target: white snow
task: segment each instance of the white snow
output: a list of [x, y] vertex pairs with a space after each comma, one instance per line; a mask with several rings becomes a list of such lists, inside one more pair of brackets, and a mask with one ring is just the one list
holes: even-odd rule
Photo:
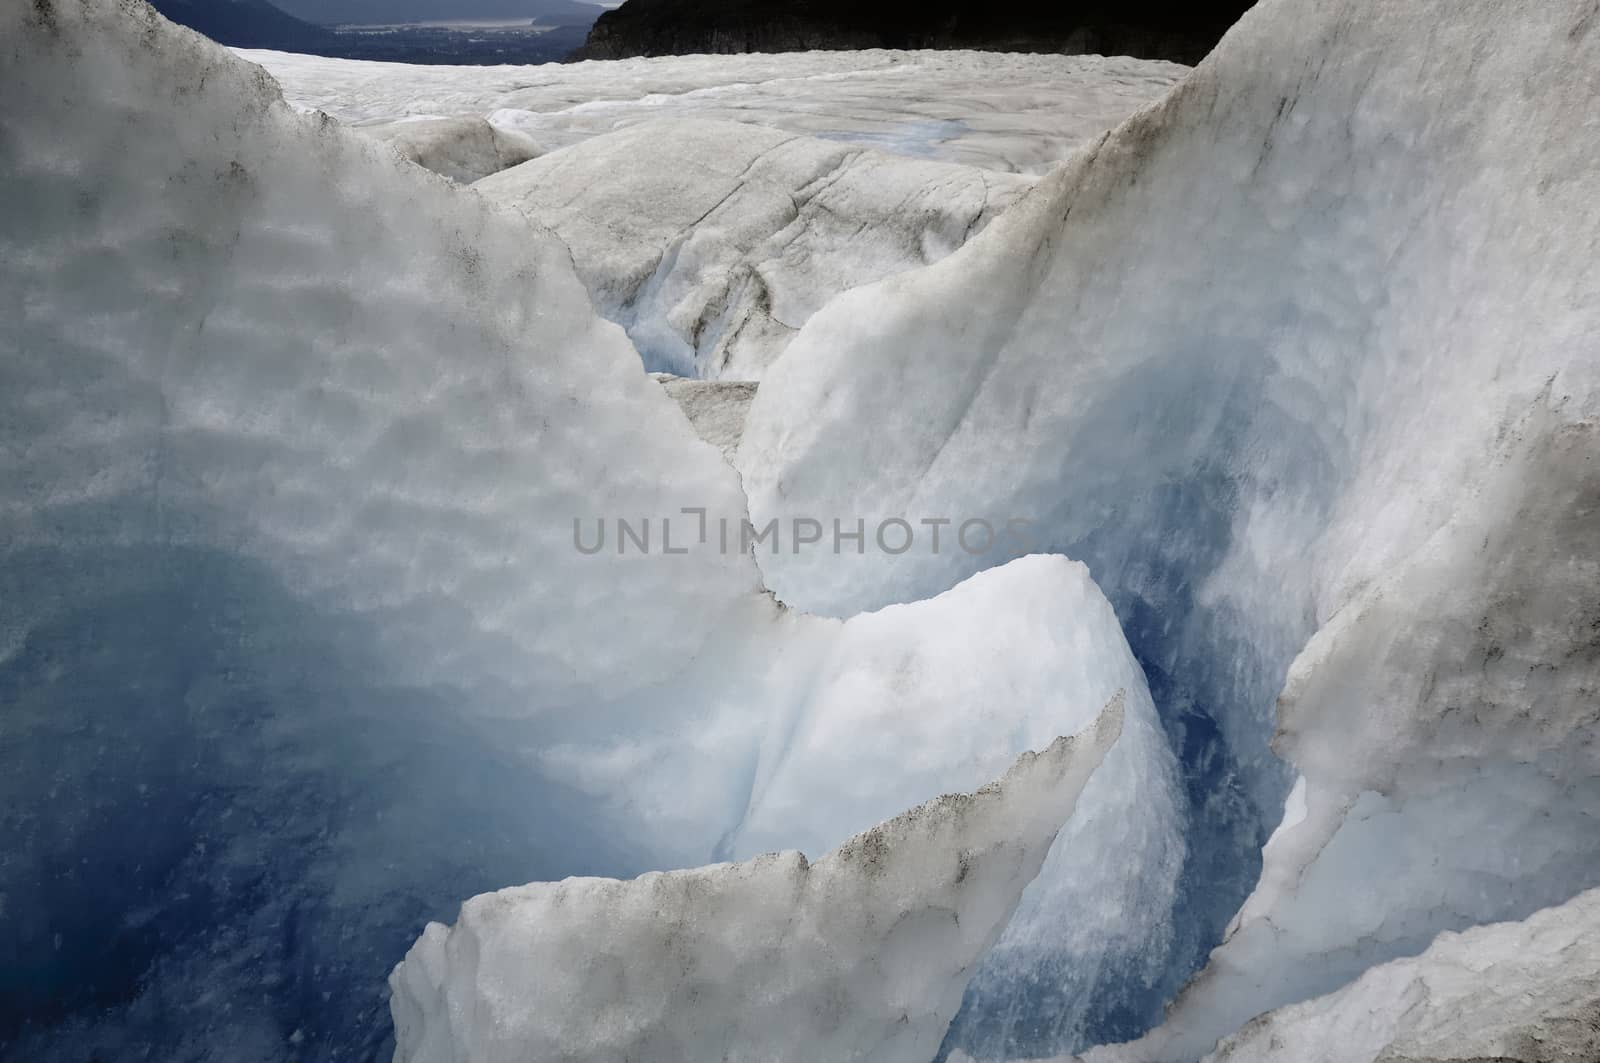
[[645, 875], [630, 882], [578, 878], [505, 890], [467, 901], [454, 928], [432, 924], [392, 976], [398, 1063], [509, 1063], [538, 1058], [582, 1060], [648, 1059], [657, 1062], [818, 1060], [918, 1063], [936, 1053], [974, 963], [993, 942], [1083, 788], [1121, 731], [1120, 701], [1114, 701], [1075, 739], [1059, 739], [1039, 754], [1025, 753], [1003, 778], [969, 795], [942, 796], [858, 835], [814, 863], [793, 851], [692, 870]]
[[1027, 178], [948, 164], [907, 159], [863, 147], [734, 122], [662, 118], [594, 138], [477, 183], [476, 190], [495, 202], [515, 205], [565, 240], [600, 312], [625, 326], [649, 368], [699, 378], [757, 380], [813, 312], [841, 291], [937, 260], [955, 249], [1033, 185]]
[[356, 125], [405, 117], [485, 117], [498, 126], [522, 131], [550, 149], [658, 118], [704, 118], [767, 126], [793, 134], [830, 137], [894, 153], [1003, 171], [1042, 174], [1076, 147], [1163, 94], [1189, 70], [1177, 64], [1118, 57], [875, 51], [686, 56], [522, 67], [443, 67], [342, 60], [264, 51], [239, 52], [273, 73], [291, 102]]

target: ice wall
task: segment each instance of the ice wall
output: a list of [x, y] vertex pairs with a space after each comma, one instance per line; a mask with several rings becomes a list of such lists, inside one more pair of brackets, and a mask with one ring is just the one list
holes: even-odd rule
[[[791, 845], [816, 853], [911, 804], [924, 793], [977, 787], [1023, 749], [1043, 747], [1056, 731], [1076, 731], [1090, 724], [1087, 710], [1119, 696], [1125, 704], [1124, 736], [1084, 791], [1074, 814], [972, 987], [972, 1012], [992, 1021], [1030, 1007], [1051, 1030], [1079, 1033], [1104, 1013], [1157, 992], [1165, 983], [1178, 943], [1169, 919], [1185, 854], [1187, 821], [1176, 766], [1143, 678], [1108, 604], [1082, 566], [1057, 557], [1030, 557], [982, 574], [933, 599], [852, 618], [791, 715], [778, 717], [757, 772], [748, 808], [717, 855], [737, 858]], [[973, 670], [989, 646], [1013, 664]], [[951, 762], [951, 750], [964, 750], [959, 766]]]
[[[381, 977], [422, 922], [477, 891], [552, 874], [643, 870], [639, 855], [605, 841], [611, 832], [591, 803], [543, 776], [527, 751], [537, 719], [560, 720], [562, 705], [618, 697], [679, 673], [725, 616], [765, 604], [749, 558], [706, 551], [672, 559], [574, 555], [574, 515], [669, 512], [684, 504], [743, 508], [735, 476], [648, 378], [620, 330], [596, 318], [559, 242], [395, 159], [388, 149], [288, 108], [264, 73], [136, 4], [66, 0], [0, 8], [0, 697], [4, 711], [0, 1041], [16, 1059], [122, 1057], [262, 1059], [375, 1057], [387, 1035]], [[640, 637], [617, 637], [622, 616]]]
[[1514, 441], [1477, 491], [1482, 507], [1463, 507], [1403, 569], [1364, 588], [1315, 635], [1294, 665], [1280, 701], [1276, 745], [1306, 773], [1290, 800], [1289, 813], [1266, 849], [1263, 877], [1204, 974], [1187, 991], [1165, 1027], [1128, 1051], [1129, 1058], [1188, 1058], [1266, 1007], [1331, 991], [1376, 962], [1421, 951], [1438, 931], [1516, 918], [1561, 902], [1600, 879], [1593, 822], [1600, 813], [1600, 761], [1594, 752], [1600, 658], [1594, 588], [1600, 580], [1593, 516], [1600, 501], [1600, 436], [1592, 419], [1571, 422], [1546, 406], [1507, 426]]
[[1304, 1063], [1376, 1063], [1406, 1060], [1526, 1060], [1541, 1063], [1572, 1063], [1600, 1056], [1600, 1032], [1593, 1019], [1600, 1006], [1600, 893], [1589, 891], [1563, 905], [1538, 912], [1523, 922], [1497, 924], [1440, 936], [1421, 955], [1380, 965], [1335, 993], [1263, 1015], [1221, 1043], [1206, 1063], [1250, 1063], [1291, 1059]]
[[1039, 753], [1027, 753], [1000, 779], [972, 793], [942, 796], [858, 835], [814, 863], [793, 851], [692, 870], [646, 875], [631, 881], [571, 879], [501, 891], [466, 902], [454, 927], [432, 924], [392, 976], [399, 1063], [503, 1063], [543, 1058], [577, 1061], [647, 1058], [660, 1063], [831, 1060], [912, 1063], [933, 1058], [974, 964], [993, 942], [1076, 800], [1121, 731], [1121, 701], [1116, 699], [1075, 739], [1060, 739]]
[[[1257, 7], [1183, 85], [1056, 172], [963, 249], [932, 267], [844, 295], [814, 317], [763, 381], [737, 458], [757, 521], [805, 515], [1035, 522], [1033, 545], [1084, 559], [1116, 607], [1188, 771], [1194, 828], [1178, 927], [1199, 927], [1194, 961], [1256, 880], [1248, 856], [1278, 821], [1292, 778], [1268, 744], [1305, 775], [1306, 821], [1271, 847], [1264, 885], [1239, 926], [1237, 961], [1218, 959], [1215, 997], [1192, 994], [1182, 1011], [1200, 1018], [1174, 1056], [1189, 1058], [1258, 1010], [1337, 985], [1368, 965], [1422, 948], [1436, 931], [1523, 915], [1600, 879], [1594, 832], [1581, 829], [1597, 789], [1584, 749], [1592, 730], [1594, 537], [1579, 532], [1592, 508], [1600, 226], [1592, 121], [1600, 91], [1592, 4], [1564, 2], [1514, 9], [1490, 2], [1319, 3], [1273, 0]], [[1002, 557], [922, 549], [899, 555], [762, 559], [768, 585], [789, 604], [834, 613], [925, 596]], [[1288, 684], [1280, 724], [1273, 712], [1292, 660], [1321, 628]], [[1022, 1034], [1027, 1051], [1071, 1047]], [[1477, 835], [1506, 840], [1505, 851], [1466, 843]]]

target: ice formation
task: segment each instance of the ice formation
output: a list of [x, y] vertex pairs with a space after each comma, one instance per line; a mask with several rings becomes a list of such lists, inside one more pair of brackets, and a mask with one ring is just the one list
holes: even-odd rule
[[[746, 514], [735, 473], [646, 374], [620, 329], [597, 318], [561, 244], [520, 216], [428, 175], [370, 139], [285, 104], [261, 70], [121, 0], [63, 0], [0, 11], [5, 107], [0, 113], [0, 351], [0, 688], [6, 696], [3, 865], [8, 962], [0, 1041], [17, 1058], [73, 1060], [138, 1052], [161, 1058], [373, 1058], [385, 1052], [381, 975], [424, 921], [487, 889], [577, 873], [621, 875], [706, 862], [736, 843], [767, 775], [797, 794], [783, 745], [816, 713], [837, 729], [867, 706], [841, 758], [890, 742], [873, 717], [928, 726], [917, 791], [893, 776], [853, 780], [856, 804], [806, 821], [808, 836], [842, 838], [872, 817], [988, 778], [997, 763], [1082, 721], [1082, 695], [1126, 684], [1130, 721], [1123, 786], [1172, 780], [1171, 754], [1149, 742], [1154, 710], [1110, 611], [1079, 565], [1042, 556], [982, 575], [945, 598], [847, 622], [799, 615], [771, 601], [748, 552], [696, 536], [694, 511], [736, 523]], [[832, 793], [845, 766], [805, 753], [817, 794]], [[606, 550], [581, 552], [574, 520], [610, 523]], [[653, 527], [652, 551], [619, 548], [622, 520]], [[1161, 821], [1150, 850], [1158, 858], [1182, 828]], [[873, 665], [899, 670], [890, 685], [868, 683]]]
[[808, 1060], [920, 1063], [936, 1053], [974, 964], [993, 942], [1092, 774], [1115, 742], [1123, 719], [1116, 698], [1076, 739], [1059, 739], [1040, 753], [1026, 753], [1002, 778], [972, 794], [942, 796], [859, 834], [814, 863], [794, 850], [687, 871], [649, 874], [628, 882], [592, 878], [533, 884], [471, 899], [452, 928], [432, 923], [391, 978], [398, 1039], [397, 1063], [508, 1063], [532, 1059], [593, 1060], [646, 1059], [659, 1063]]
[[468, 184], [535, 158], [541, 154], [539, 146], [529, 138], [513, 131], [499, 128], [480, 117], [463, 116], [450, 118], [406, 118], [363, 125], [360, 131], [389, 143], [406, 159], [460, 183]]
[[870, 50], [850, 52], [684, 56], [524, 67], [442, 67], [329, 59], [265, 51], [241, 51], [280, 80], [291, 103], [358, 125], [407, 117], [481, 117], [500, 127], [522, 131], [550, 150], [641, 122], [679, 118], [711, 119], [771, 127], [792, 134], [838, 139], [903, 155], [1009, 172], [1043, 174], [1073, 150], [1169, 90], [1189, 69], [1178, 64], [1118, 57]]
[[[1041, 747], [1053, 734], [1087, 727], [1091, 709], [1121, 694], [1127, 707], [1123, 738], [1085, 790], [1075, 813], [971, 989], [975, 1013], [1007, 1015], [1028, 1008], [1043, 1013], [1038, 1021], [1062, 1035], [1080, 1032], [1130, 1000], [1160, 997], [1174, 962], [1175, 936], [1168, 920], [1184, 856], [1184, 814], [1175, 764], [1144, 681], [1110, 608], [1083, 566], [1060, 558], [1032, 557], [986, 572], [931, 600], [852, 618], [799, 706], [774, 720], [775, 734], [759, 764], [749, 806], [717, 855], [736, 858], [792, 845], [815, 853], [940, 789], [970, 789], [995, 776], [1020, 750]], [[1030, 664], [1027, 668], [972, 670], [989, 645]], [[951, 762], [953, 749], [966, 751], [959, 765]]]
[[1031, 187], [1031, 179], [948, 164], [907, 159], [861, 147], [746, 124], [695, 119], [653, 121], [585, 141], [478, 183], [476, 189], [491, 200], [517, 206], [565, 240], [599, 310], [625, 327], [649, 369], [702, 378], [757, 380], [813, 312], [838, 292], [939, 259], [953, 250]]
[[1219, 1045], [1205, 1063], [1420, 1063], [1474, 1060], [1516, 1061], [1520, 1063], [1580, 1063], [1600, 1057], [1600, 891], [1588, 891], [1562, 906], [1540, 911], [1523, 922], [1495, 924], [1458, 933], [1443, 933], [1421, 955], [1372, 968], [1355, 982], [1331, 994], [1258, 1017]]
[[[816, 314], [762, 382], [737, 459], [757, 522], [802, 513], [1034, 520], [1036, 547], [1084, 558], [1116, 607], [1189, 768], [1195, 816], [1181, 920], [1226, 918], [1255, 878], [1242, 858], [1206, 865], [1227, 841], [1277, 823], [1292, 781], [1267, 746], [1283, 687], [1275, 751], [1304, 776], [1252, 900], [1167, 1027], [1129, 1058], [1193, 1058], [1254, 1013], [1335, 988], [1368, 966], [1420, 950], [1438, 931], [1515, 917], [1567, 898], [1600, 878], [1594, 727], [1597, 453], [1600, 183], [1589, 129], [1600, 89], [1600, 33], [1589, 2], [1512, 8], [1485, 0], [1373, 4], [1275, 0], [1258, 6], [1174, 93], [1075, 158], [961, 250], [931, 267], [843, 295]], [[840, 613], [931, 594], [998, 558], [923, 552], [762, 559], [768, 586], [792, 605]], [[1208, 784], [1233, 777], [1240, 788], [1231, 806]]]
[[[641, 61], [529, 71], [389, 68], [264, 54], [296, 98], [352, 121], [467, 117], [565, 151], [528, 165], [551, 174], [654, 139], [645, 117], [727, 153], [731, 118], [772, 187], [733, 171], [683, 183], [761, 241], [698, 230], [679, 244], [664, 212], [638, 265], [549, 206], [577, 247], [328, 119], [285, 104], [268, 75], [126, 0], [42, 0], [0, 8], [0, 756], [2, 1050], [19, 1058], [374, 1058], [385, 1051], [380, 976], [424, 921], [487, 889], [574, 874], [623, 875], [835, 841], [938, 792], [973, 787], [1122, 689], [1127, 723], [1035, 880], [971, 981], [945, 1047], [979, 1058], [1060, 1052], [1143, 1032], [1211, 945], [1227, 937], [1157, 1031], [1095, 1059], [1194, 1060], [1255, 1015], [1278, 1032], [1347, 1019], [1400, 977], [1438, 985], [1459, 1042], [1420, 1010], [1373, 1021], [1373, 1051], [1490, 1051], [1526, 1027], [1564, 1023], [1569, 989], [1501, 965], [1507, 998], [1451, 996], [1471, 950], [1558, 947], [1581, 991], [1590, 895], [1543, 916], [1600, 881], [1598, 721], [1600, 178], [1591, 135], [1600, 91], [1600, 23], [1591, 0], [1266, 0], [1168, 97], [1097, 137], [1182, 71], [1110, 60], [877, 53]], [[653, 256], [714, 250], [700, 265], [757, 270], [805, 165], [868, 158], [885, 185], [936, 165], [970, 191], [971, 166], [1035, 173], [1093, 133], [1097, 138], [946, 258], [826, 300], [827, 291], [919, 260], [897, 236], [895, 263], [813, 262], [791, 288], [806, 318], [743, 413], [749, 386], [649, 380], [623, 330], [597, 317], [571, 263], [620, 262], [681, 371], [708, 371], [695, 322], [718, 323], [719, 279], [702, 292]], [[948, 520], [944, 551], [717, 549], [724, 520], [739, 534], [747, 504], [756, 527]], [[1004, 913], [992, 912], [959, 954], [919, 955], [922, 1053]], [[1032, 536], [973, 551], [958, 531], [1022, 520]], [[483, 948], [527, 964], [510, 925]], [[818, 254], [848, 246], [819, 224], [801, 235]], [[647, 880], [738, 886], [726, 870]], [[1222, 1050], [1242, 1054], [1272, 1036], [1249, 1028]], [[624, 179], [580, 192], [638, 200]], [[450, 1038], [493, 1035], [451, 1014]], [[440, 994], [474, 991], [435, 966]]]
[[387, 1025], [380, 978], [422, 921], [477, 892], [554, 873], [640, 871], [650, 866], [609, 841], [589, 803], [531, 770], [526, 730], [562, 717], [562, 706], [618, 697], [668, 679], [705, 648], [720, 620], [768, 607], [750, 559], [703, 550], [668, 560], [609, 554], [574, 562], [572, 516], [671, 512], [686, 504], [743, 510], [735, 476], [648, 378], [620, 330], [597, 319], [557, 240], [397, 159], [388, 148], [285, 106], [262, 71], [134, 4], [65, 0], [0, 7], [0, 180], [0, 701], [4, 702], [5, 993], [0, 1039], [26, 1060], [113, 1055], [279, 1059], [292, 1038], [304, 1059], [376, 1054]]

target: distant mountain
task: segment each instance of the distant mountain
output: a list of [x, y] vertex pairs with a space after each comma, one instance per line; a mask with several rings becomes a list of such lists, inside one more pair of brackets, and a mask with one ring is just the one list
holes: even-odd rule
[[619, 8], [601, 15], [575, 58], [605, 59], [644, 55], [791, 51], [815, 49], [900, 48], [961, 48], [1014, 51], [1118, 54], [1196, 63], [1251, 4], [1253, 0], [1062, 0], [1052, 3], [1003, 4], [990, 0], [628, 0]]
[[334, 37], [323, 28], [297, 18], [264, 0], [151, 0], [152, 6], [171, 21], [190, 27], [223, 44], [238, 47], [263, 48], [299, 52], [326, 50]]
[[572, 0], [280, 0], [280, 7], [298, 18], [324, 26], [349, 25], [397, 24], [436, 21], [504, 20], [525, 19], [551, 25], [591, 25], [603, 9], [599, 6]]
[[[227, 46], [270, 49], [345, 58], [416, 63], [471, 64], [534, 64], [561, 61], [580, 45], [601, 8], [572, 0], [278, 0], [292, 11], [286, 11], [265, 0], [150, 0], [171, 21], [188, 26]], [[500, 20], [508, 26], [470, 28], [416, 24]], [[295, 17], [314, 8], [321, 25]], [[389, 26], [382, 30], [340, 29], [336, 26]]]

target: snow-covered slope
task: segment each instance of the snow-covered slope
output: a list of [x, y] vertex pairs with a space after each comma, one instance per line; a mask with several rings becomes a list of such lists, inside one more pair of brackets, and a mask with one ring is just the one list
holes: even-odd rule
[[1004, 171], [1042, 174], [1071, 151], [1167, 91], [1188, 69], [1176, 64], [1118, 57], [867, 50], [856, 52], [683, 56], [523, 67], [439, 67], [343, 60], [265, 51], [241, 52], [282, 81], [289, 101], [354, 124], [408, 117], [485, 116], [497, 125], [521, 130], [550, 150], [637, 123], [662, 118], [704, 118], [769, 126], [793, 134], [841, 139], [895, 153]]
[[1419, 956], [1380, 965], [1340, 991], [1259, 1017], [1222, 1042], [1206, 1063], [1426, 1063], [1488, 1059], [1508, 1063], [1577, 1063], [1600, 1058], [1600, 891], [1590, 891], [1561, 906], [1541, 911], [1523, 922], [1498, 924], [1441, 936]]
[[648, 1059], [657, 1063], [812, 1060], [918, 1063], [935, 1055], [974, 963], [992, 943], [1093, 772], [1115, 742], [1123, 719], [1116, 698], [1076, 739], [1059, 739], [1040, 753], [1027, 753], [999, 780], [973, 793], [940, 797], [860, 834], [814, 863], [794, 851], [692, 870], [646, 875], [630, 882], [580, 878], [504, 890], [466, 902], [454, 928], [432, 923], [392, 976], [399, 1063], [510, 1063], [532, 1059], [595, 1060]]
[[493, 201], [517, 206], [565, 240], [599, 310], [626, 327], [649, 369], [700, 378], [757, 379], [814, 311], [841, 291], [937, 260], [956, 248], [1033, 185], [1028, 178], [948, 164], [911, 160], [854, 145], [788, 134], [767, 127], [696, 119], [647, 122], [582, 142], [479, 182], [475, 189]]
[[[1186, 83], [1051, 176], [963, 249], [932, 267], [843, 295], [814, 316], [762, 383], [737, 458], [757, 521], [816, 515], [1033, 521], [1039, 546], [1085, 559], [1117, 608], [1185, 757], [1196, 802], [1188, 912], [1220, 926], [1251, 881], [1247, 859], [1206, 863], [1221, 847], [1244, 851], [1278, 819], [1291, 783], [1267, 743], [1305, 775], [1301, 819], [1272, 845], [1260, 890], [1203, 982], [1186, 997], [1156, 1055], [1191, 1058], [1253, 1013], [1333, 988], [1371, 964], [1423, 948], [1437, 931], [1525, 915], [1600, 881], [1600, 837], [1585, 826], [1596, 809], [1594, 588], [1600, 581], [1600, 543], [1592, 536], [1600, 391], [1600, 173], [1592, 131], [1600, 92], [1600, 33], [1589, 2], [1513, 7], [1482, 0], [1372, 4], [1273, 0], [1256, 8]], [[923, 551], [761, 559], [769, 586], [788, 604], [836, 613], [929, 595], [998, 558]], [[1248, 805], [1224, 798], [1231, 773]]]

